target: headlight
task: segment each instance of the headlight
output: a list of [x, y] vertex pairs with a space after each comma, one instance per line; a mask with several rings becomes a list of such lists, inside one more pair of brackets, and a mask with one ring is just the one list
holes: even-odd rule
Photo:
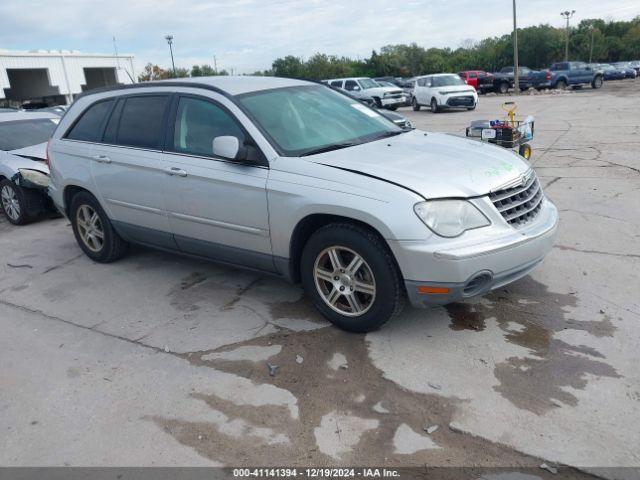
[[419, 203], [414, 206], [414, 211], [423, 222], [435, 233], [440, 236], [449, 238], [456, 237], [468, 230], [487, 226], [491, 224], [487, 217], [476, 207], [468, 201], [462, 200], [434, 200]]
[[27, 169], [18, 169], [23, 181], [32, 183], [37, 186], [45, 188], [49, 186], [50, 181], [49, 176], [41, 172], [35, 170]]

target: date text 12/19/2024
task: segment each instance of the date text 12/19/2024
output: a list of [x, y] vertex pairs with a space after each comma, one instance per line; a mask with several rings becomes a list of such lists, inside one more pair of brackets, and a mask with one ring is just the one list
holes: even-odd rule
[[313, 478], [355, 478], [359, 477], [366, 478], [387, 478], [400, 477], [400, 473], [396, 470], [383, 468], [241, 468], [237, 469], [233, 469], [233, 477], [262, 477], [267, 478], [271, 477], [286, 478], [294, 478], [298, 477]]

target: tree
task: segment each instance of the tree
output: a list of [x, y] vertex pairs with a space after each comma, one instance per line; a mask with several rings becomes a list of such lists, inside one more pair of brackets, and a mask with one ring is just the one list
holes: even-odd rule
[[152, 63], [147, 63], [144, 68], [142, 73], [138, 74], [138, 81], [141, 82], [157, 80], [169, 78], [168, 71], [164, 70], [157, 65], [153, 65]]

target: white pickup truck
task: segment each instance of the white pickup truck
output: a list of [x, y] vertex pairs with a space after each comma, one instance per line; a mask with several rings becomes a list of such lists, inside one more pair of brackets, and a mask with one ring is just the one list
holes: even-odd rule
[[373, 79], [366, 77], [354, 77], [352, 78], [344, 78], [324, 80], [323, 82], [329, 84], [331, 87], [338, 88], [348, 91], [353, 95], [364, 100], [372, 100], [378, 108], [386, 108], [390, 110], [395, 110], [400, 106], [406, 105], [406, 97], [404, 91], [398, 87], [389, 87], [381, 86]]

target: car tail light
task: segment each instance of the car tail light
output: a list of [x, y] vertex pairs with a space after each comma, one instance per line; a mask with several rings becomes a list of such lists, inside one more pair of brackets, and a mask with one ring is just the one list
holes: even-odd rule
[[551, 75], [550, 71], [547, 71], [546, 74], [546, 80], [550, 80], [551, 79]]

